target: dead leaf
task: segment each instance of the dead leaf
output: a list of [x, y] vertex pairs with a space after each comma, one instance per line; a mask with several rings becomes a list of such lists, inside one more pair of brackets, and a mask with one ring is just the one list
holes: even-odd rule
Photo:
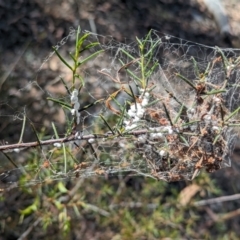
[[201, 188], [199, 185], [195, 184], [192, 184], [186, 187], [180, 192], [179, 197], [179, 202], [182, 206], [186, 206], [196, 194], [198, 192], [202, 189]]

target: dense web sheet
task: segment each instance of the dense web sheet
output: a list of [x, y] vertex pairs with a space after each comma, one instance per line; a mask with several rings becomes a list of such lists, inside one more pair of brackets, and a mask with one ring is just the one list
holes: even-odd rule
[[[60, 140], [53, 137], [53, 144], [43, 144], [33, 149], [24, 144], [11, 147], [4, 145], [0, 146], [0, 151], [4, 152], [1, 157], [4, 161], [8, 158], [16, 164], [14, 168], [1, 163], [1, 188], [10, 188], [22, 185], [26, 186], [63, 179], [71, 179], [88, 178], [94, 176], [110, 177], [121, 174], [141, 175], [167, 181], [192, 180], [202, 168], [212, 172], [227, 166], [231, 166], [231, 156], [238, 138], [239, 118], [239, 66], [240, 60], [239, 49], [224, 49], [202, 45], [152, 31], [144, 42], [144, 49], [139, 49], [139, 40], [126, 44], [115, 42], [113, 38], [90, 34], [87, 44], [99, 41], [100, 45], [91, 51], [104, 50], [100, 55], [85, 64], [81, 70], [82, 77], [85, 83], [78, 95], [79, 103], [79, 124], [64, 137]], [[57, 100], [70, 102], [71, 94], [66, 91], [66, 95]], [[65, 108], [66, 122], [71, 122], [72, 115]], [[46, 93], [51, 98], [57, 97], [50, 92]], [[51, 61], [51, 56], [44, 62]]]

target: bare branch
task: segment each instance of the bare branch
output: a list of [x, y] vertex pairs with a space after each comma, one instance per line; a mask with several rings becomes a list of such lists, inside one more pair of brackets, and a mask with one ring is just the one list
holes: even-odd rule
[[202, 206], [210, 204], [221, 203], [221, 202], [232, 201], [240, 199], [240, 194], [233, 194], [235, 195], [225, 196], [209, 199], [198, 201], [193, 204], [196, 206]]

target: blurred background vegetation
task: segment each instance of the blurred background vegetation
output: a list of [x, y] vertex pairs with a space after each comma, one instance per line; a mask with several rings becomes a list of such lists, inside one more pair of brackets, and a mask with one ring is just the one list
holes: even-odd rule
[[[52, 134], [51, 122], [54, 121], [59, 130], [65, 122], [62, 112], [49, 106], [46, 99], [46, 93], [63, 94], [65, 89], [55, 81], [61, 73], [65, 79], [71, 78], [68, 72], [63, 71], [55, 55], [38, 71], [45, 57], [49, 55], [55, 45], [68, 35], [71, 27], [76, 28], [80, 25], [82, 29], [104, 35], [110, 35], [117, 41], [123, 43], [127, 40], [134, 40], [136, 36], [143, 37], [153, 28], [161, 32], [207, 45], [231, 48], [239, 48], [240, 18], [239, 14], [240, 4], [237, 0], [220, 1], [219, 15], [213, 11], [207, 0], [161, 0], [139, 1], [111, 0], [107, 1], [97, 0], [14, 0], [10, 1], [0, 1], [0, 127], [0, 141], [14, 143], [18, 142], [22, 125], [22, 112], [26, 114], [37, 130], [47, 135]], [[192, 182], [182, 182], [168, 183], [140, 177], [121, 176], [110, 178], [97, 176], [86, 179], [75, 181], [68, 179], [51, 182], [4, 191], [4, 178], [1, 179], [2, 190], [0, 194], [0, 239], [157, 239], [240, 239], [240, 201], [219, 201], [201, 206], [196, 203], [201, 200], [240, 193], [240, 157], [236, 153], [232, 168], [226, 168], [212, 174], [202, 173]], [[0, 173], [11, 171], [13, 179], [18, 173], [14, 171], [4, 155], [0, 153]], [[32, 153], [22, 156], [14, 154], [13, 159], [17, 164], [37, 157]], [[36, 141], [29, 125], [24, 135], [23, 142]], [[221, 19], [226, 17], [228, 25], [221, 25]], [[63, 46], [67, 53], [69, 44]]]

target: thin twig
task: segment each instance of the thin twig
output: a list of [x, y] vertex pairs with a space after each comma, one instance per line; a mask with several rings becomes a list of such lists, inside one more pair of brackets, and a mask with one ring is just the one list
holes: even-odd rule
[[35, 227], [40, 223], [41, 219], [42, 218], [38, 218], [34, 223], [30, 225], [26, 231], [18, 238], [18, 240], [22, 240], [26, 239], [26, 238]]
[[[75, 141], [80, 140], [88, 140], [93, 138], [94, 139], [99, 138], [97, 139], [104, 138], [108, 138], [109, 136], [113, 136], [112, 133], [109, 133], [105, 134], [92, 134], [79, 137], [75, 137], [74, 135], [62, 138], [56, 139], [52, 139], [43, 141], [39, 141], [41, 146], [46, 145], [50, 145], [56, 143], [63, 143]], [[5, 151], [7, 152], [15, 149], [19, 149], [19, 150], [32, 147], [37, 147], [39, 146], [39, 142], [29, 142], [27, 143], [20, 143], [4, 145], [0, 146], [0, 153], [1, 151]], [[145, 129], [141, 130], [129, 132], [128, 131], [127, 135], [131, 135], [138, 136], [138, 135], [145, 134], [149, 132], [149, 130]]]
[[228, 201], [232, 201], [240, 199], [240, 194], [233, 194], [235, 195], [225, 196], [209, 199], [198, 201], [193, 204], [196, 206], [202, 206], [210, 204], [219, 203]]

